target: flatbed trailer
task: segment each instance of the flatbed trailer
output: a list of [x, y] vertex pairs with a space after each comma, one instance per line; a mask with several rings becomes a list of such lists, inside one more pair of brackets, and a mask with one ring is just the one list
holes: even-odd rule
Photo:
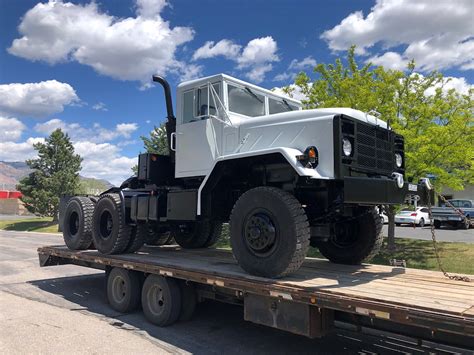
[[291, 276], [281, 279], [269, 279], [250, 275], [241, 270], [228, 250], [216, 249], [186, 250], [175, 246], [145, 247], [135, 254], [103, 255], [93, 250], [73, 251], [64, 246], [46, 246], [38, 249], [40, 267], [71, 264], [102, 270], [109, 274], [113, 268], [132, 270], [146, 276], [152, 274], [185, 281], [194, 287], [199, 299], [210, 299], [243, 305], [245, 320], [313, 338], [321, 337], [333, 331], [336, 324], [348, 324], [358, 330], [374, 329], [417, 339], [420, 343], [424, 341], [456, 347], [474, 350], [474, 284], [450, 280], [438, 272], [368, 264], [353, 266], [334, 264], [322, 259], [307, 258], [300, 270]]

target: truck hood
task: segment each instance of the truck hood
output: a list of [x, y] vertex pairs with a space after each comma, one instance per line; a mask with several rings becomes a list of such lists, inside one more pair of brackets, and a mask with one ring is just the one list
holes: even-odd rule
[[257, 117], [249, 118], [241, 120], [241, 125], [245, 126], [248, 125], [255, 126], [253, 125], [276, 123], [305, 120], [309, 119], [313, 120], [322, 119], [326, 119], [330, 116], [341, 115], [341, 114], [349, 116], [361, 121], [387, 129], [387, 123], [384, 121], [374, 116], [355, 109], [347, 108], [323, 108], [321, 109], [316, 109], [293, 111]]

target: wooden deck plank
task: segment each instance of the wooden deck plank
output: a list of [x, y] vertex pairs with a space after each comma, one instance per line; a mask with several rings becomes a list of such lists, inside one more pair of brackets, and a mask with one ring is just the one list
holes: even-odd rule
[[[317, 294], [339, 295], [378, 302], [384, 302], [411, 308], [418, 308], [445, 314], [459, 315], [474, 320], [474, 284], [461, 282], [439, 283], [445, 280], [444, 276], [438, 272], [399, 268], [387, 266], [373, 265], [352, 266], [333, 264], [321, 259], [308, 259], [297, 273], [284, 279], [274, 280], [249, 275], [242, 271], [228, 251], [218, 250], [179, 250], [173, 247], [157, 248], [143, 248], [139, 253], [111, 256], [104, 256], [108, 259], [115, 259], [123, 262], [146, 263], [160, 267], [179, 268], [206, 273], [210, 276], [236, 277], [250, 281], [268, 284], [272, 283], [281, 287], [286, 287], [291, 293], [300, 290]], [[91, 257], [104, 258], [95, 251], [73, 252], [87, 255]], [[63, 251], [69, 251], [63, 246]]]

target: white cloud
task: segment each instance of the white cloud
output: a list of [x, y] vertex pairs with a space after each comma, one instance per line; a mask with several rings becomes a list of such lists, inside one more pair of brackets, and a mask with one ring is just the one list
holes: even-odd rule
[[25, 160], [37, 157], [37, 154], [33, 147], [33, 144], [41, 142], [44, 142], [44, 138], [37, 138], [29, 137], [26, 141], [18, 143], [10, 141], [0, 141], [0, 161], [25, 161]]
[[105, 179], [116, 185], [118, 185], [132, 174], [131, 168], [137, 163], [137, 157], [131, 158], [122, 155], [119, 146], [108, 143], [95, 143], [87, 141], [79, 141], [74, 144], [75, 152], [83, 158], [81, 175], [101, 179]]
[[299, 71], [306, 69], [310, 69], [314, 68], [317, 64], [316, 60], [313, 57], [309, 56], [307, 57], [306, 57], [300, 61], [296, 60], [298, 59], [293, 59], [290, 64], [288, 69], [290, 70], [294, 70]]
[[241, 50], [242, 46], [236, 44], [232, 41], [227, 39], [223, 39], [216, 43], [213, 41], [208, 41], [201, 47], [196, 50], [193, 55], [193, 60], [203, 59], [210, 58], [218, 56], [223, 56], [229, 59], [233, 59], [239, 55]]
[[279, 74], [274, 77], [273, 81], [283, 81], [294, 80], [298, 73], [306, 69], [313, 69], [317, 64], [316, 60], [312, 56], [308, 56], [301, 60], [294, 59], [291, 61], [287, 71]]
[[100, 102], [96, 103], [96, 104], [92, 106], [92, 109], [99, 111], [108, 111], [108, 110], [106, 106], [103, 102]]
[[181, 74], [184, 67], [183, 63], [176, 60], [175, 53], [178, 46], [192, 40], [194, 33], [190, 27], [173, 27], [159, 15], [166, 3], [162, 0], [136, 0], [136, 17], [117, 18], [101, 11], [95, 2], [83, 5], [63, 2], [59, 0], [37, 4], [25, 14], [19, 26], [22, 37], [14, 40], [8, 51], [12, 54], [31, 60], [40, 60], [53, 64], [70, 60], [93, 67], [98, 73], [122, 80], [130, 80], [149, 81], [152, 73], [164, 74], [170, 72]]
[[15, 118], [9, 118], [0, 116], [0, 142], [10, 141], [14, 141], [18, 140], [21, 136], [22, 132], [27, 128], [22, 122]]
[[[378, 0], [365, 19], [361, 11], [354, 12], [345, 18], [335, 27], [324, 32], [321, 37], [328, 42], [329, 47], [335, 51], [347, 50], [351, 45], [355, 44], [359, 54], [367, 54], [367, 50], [379, 43], [386, 49], [402, 45], [406, 46], [402, 57], [396, 58], [398, 65], [403, 61], [414, 59], [421, 70], [445, 69], [452, 67], [459, 67], [466, 70], [472, 69], [474, 58], [473, 17], [474, 9], [474, 2], [469, 0], [434, 1], [428, 0]], [[379, 54], [375, 59], [380, 58], [385, 59], [385, 64], [389, 58]]]
[[368, 59], [366, 62], [370, 62], [374, 65], [379, 66], [383, 66], [388, 69], [403, 70], [407, 69], [407, 67], [409, 60], [403, 58], [399, 53], [393, 52], [386, 52], [382, 55], [378, 56], [374, 56]]
[[65, 106], [79, 102], [79, 98], [71, 85], [53, 80], [49, 80], [36, 83], [13, 83], [0, 85], [0, 112], [8, 114], [21, 116], [42, 117], [63, 111]]
[[302, 101], [307, 99], [306, 95], [304, 95], [301, 91], [300, 87], [299, 87], [294, 84], [292, 84], [288, 86], [290, 90], [290, 94], [289, 94], [283, 90], [283, 87], [276, 87], [272, 89], [272, 91], [279, 95], [285, 96], [291, 98]]
[[114, 129], [109, 129], [103, 128], [100, 124], [96, 123], [91, 127], [89, 128], [84, 127], [77, 123], [68, 123], [56, 118], [43, 123], [36, 124], [34, 128], [36, 132], [48, 135], [55, 130], [59, 128], [68, 134], [73, 142], [85, 140], [94, 143], [99, 143], [111, 141], [118, 139], [126, 139], [130, 138], [131, 134], [138, 129], [138, 125], [135, 123], [121, 123], [116, 125]]
[[272, 62], [276, 62], [280, 60], [277, 54], [278, 47], [276, 41], [270, 36], [250, 40], [245, 47], [239, 45], [228, 39], [223, 39], [216, 43], [212, 41], [206, 42], [203, 46], [196, 50], [193, 56], [193, 60], [223, 56], [228, 59], [235, 61], [238, 69], [246, 71], [245, 76], [254, 82], [259, 83], [264, 80], [266, 73], [273, 69]]
[[[469, 84], [464, 77], [444, 77], [443, 83], [438, 84], [426, 90], [425, 93], [427, 95], [433, 95], [435, 92], [435, 90], [442, 87], [442, 91], [445, 93], [453, 89], [457, 92], [466, 96], [469, 92], [469, 90], [474, 90], [474, 85]], [[420, 75], [422, 74], [417, 74]]]

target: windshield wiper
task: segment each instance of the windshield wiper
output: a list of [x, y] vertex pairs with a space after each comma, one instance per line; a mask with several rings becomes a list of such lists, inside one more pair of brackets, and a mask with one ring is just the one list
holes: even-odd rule
[[287, 107], [290, 111], [293, 111], [293, 109], [289, 103], [288, 103], [286, 99], [282, 99], [282, 101]]
[[247, 92], [261, 103], [265, 102], [257, 96], [249, 87], [245, 87], [245, 89]]

